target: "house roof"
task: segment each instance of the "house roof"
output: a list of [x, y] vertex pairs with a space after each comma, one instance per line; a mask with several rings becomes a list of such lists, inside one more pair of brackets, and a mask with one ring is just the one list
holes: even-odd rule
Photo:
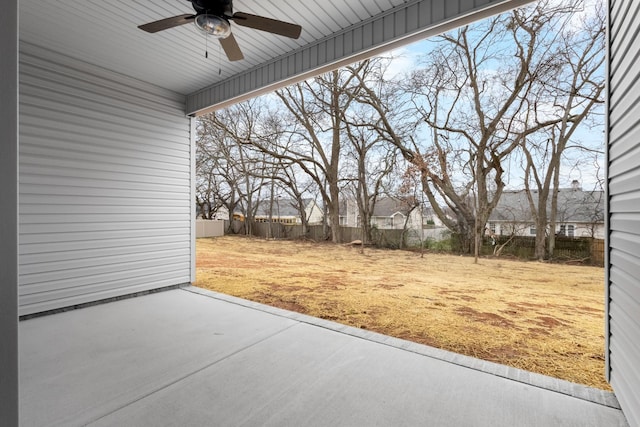
[[399, 213], [405, 216], [408, 215], [413, 205], [407, 201], [402, 199], [391, 197], [386, 197], [378, 199], [374, 207], [373, 216], [382, 217], [390, 217], [398, 213]]
[[[604, 191], [586, 191], [579, 188], [560, 188], [558, 192], [558, 199], [557, 222], [593, 223], [602, 222], [604, 218]], [[531, 222], [533, 218], [525, 190], [504, 191], [498, 204], [488, 220], [492, 221]], [[538, 206], [538, 190], [531, 190], [534, 202], [534, 206]], [[550, 199], [547, 213], [550, 214]]]
[[[294, 199], [274, 198], [272, 216], [277, 217], [299, 217], [300, 213], [297, 207], [297, 203]], [[270, 202], [267, 198], [261, 201], [256, 211], [256, 216], [269, 216]], [[303, 200], [305, 204], [305, 207], [309, 207], [310, 203], [312, 203], [313, 199], [308, 198]]]
[[[381, 197], [383, 198], [378, 198], [374, 207], [373, 216], [378, 217], [390, 217], [398, 213], [407, 216], [413, 205], [405, 200], [393, 197]], [[347, 203], [352, 203], [355, 207], [355, 201], [351, 201], [351, 202], [344, 198], [340, 199], [340, 215], [343, 216], [347, 214]], [[358, 210], [355, 208], [349, 207], [349, 213], [352, 213], [352, 209]]]
[[138, 30], [138, 25], [176, 15], [193, 13], [191, 2], [184, 0], [124, 0], [90, 1], [21, 0], [19, 11], [19, 42], [30, 44], [138, 79], [184, 95], [187, 114], [197, 114], [269, 91], [278, 87], [363, 58], [463, 25], [479, 18], [511, 9], [531, 0], [477, 0], [473, 2], [448, 2], [433, 0], [360, 0], [356, 2], [344, 2], [336, 0], [290, 0], [286, 2], [237, 0], [233, 2], [234, 10], [297, 23], [303, 27], [301, 37], [295, 40], [232, 24], [232, 31], [246, 58], [235, 62], [228, 61], [215, 38], [208, 39], [193, 25], [189, 24], [152, 34]]

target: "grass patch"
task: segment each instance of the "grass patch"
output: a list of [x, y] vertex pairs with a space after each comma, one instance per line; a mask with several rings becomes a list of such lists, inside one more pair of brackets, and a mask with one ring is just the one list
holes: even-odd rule
[[611, 390], [604, 377], [604, 272], [602, 268], [483, 258], [476, 265], [470, 257], [428, 253], [422, 259], [419, 253], [365, 248], [310, 242], [273, 241], [233, 236], [197, 240], [197, 275], [196, 286], [425, 344], [471, 356], [603, 389]]

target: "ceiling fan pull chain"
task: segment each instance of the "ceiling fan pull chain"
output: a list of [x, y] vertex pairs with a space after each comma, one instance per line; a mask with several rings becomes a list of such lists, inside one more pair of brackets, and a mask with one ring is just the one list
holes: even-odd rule
[[208, 35], [209, 34], [205, 33], [205, 59], [208, 59]]

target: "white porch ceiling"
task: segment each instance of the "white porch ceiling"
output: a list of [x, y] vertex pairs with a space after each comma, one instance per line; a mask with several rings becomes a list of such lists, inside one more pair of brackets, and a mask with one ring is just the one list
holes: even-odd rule
[[[334, 67], [365, 55], [375, 49], [386, 49], [430, 34], [427, 30], [438, 32], [466, 22], [473, 16], [500, 12], [529, 2], [525, 0], [362, 0], [353, 1], [325, 0], [234, 0], [234, 11], [246, 12], [300, 24], [303, 28], [301, 37], [295, 40], [232, 24], [232, 30], [245, 56], [243, 61], [229, 62], [216, 39], [209, 38], [207, 50], [205, 37], [195, 26], [190, 24], [153, 34], [146, 33], [138, 29], [138, 25], [171, 16], [193, 12], [190, 1], [182, 0], [20, 0], [19, 31], [21, 43], [28, 43], [187, 95], [187, 114], [201, 112], [213, 106], [236, 101], [321, 70], [325, 67]], [[302, 56], [318, 51], [320, 46], [325, 54], [310, 63], [300, 64]], [[357, 43], [348, 37], [354, 29], [366, 32], [364, 42]], [[342, 46], [335, 45], [338, 38]], [[205, 59], [205, 48], [209, 54]]]

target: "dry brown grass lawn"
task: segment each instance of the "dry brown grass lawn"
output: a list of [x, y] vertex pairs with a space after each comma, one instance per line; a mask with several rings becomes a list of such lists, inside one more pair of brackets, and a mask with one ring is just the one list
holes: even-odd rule
[[429, 253], [422, 258], [416, 253], [365, 248], [363, 254], [358, 247], [307, 242], [269, 241], [239, 237], [197, 239], [197, 286], [318, 317], [555, 377], [604, 389], [610, 389], [604, 378], [604, 273], [602, 268], [563, 265], [495, 259], [482, 259], [475, 265], [473, 258]]

